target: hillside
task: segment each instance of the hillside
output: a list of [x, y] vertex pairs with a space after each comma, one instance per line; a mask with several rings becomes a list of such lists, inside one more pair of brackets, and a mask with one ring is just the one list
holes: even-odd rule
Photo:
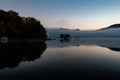
[[113, 25], [112, 25], [108, 27], [100, 29], [101, 30], [103, 30], [113, 28], [120, 28], [120, 24], [115, 24]]
[[47, 32], [48, 37], [54, 38], [58, 38], [60, 34], [65, 33], [66, 34], [70, 34], [72, 38], [116, 38], [120, 37], [120, 24], [117, 24], [113, 25], [109, 27], [98, 30], [90, 31], [86, 31], [76, 30], [62, 29], [47, 29], [46, 28]]

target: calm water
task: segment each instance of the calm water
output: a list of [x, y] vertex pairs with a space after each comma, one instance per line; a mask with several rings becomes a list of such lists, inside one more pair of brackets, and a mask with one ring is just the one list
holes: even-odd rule
[[27, 80], [27, 79], [31, 80], [35, 80], [56, 79], [72, 79], [74, 80], [78, 78], [81, 79], [102, 79], [107, 78], [117, 80], [118, 78], [120, 79], [119, 74], [120, 76], [120, 39], [118, 38], [111, 38], [113, 39], [105, 38], [104, 39], [98, 38], [94, 39], [86, 38], [84, 39], [73, 39], [70, 41], [65, 41], [60, 42], [59, 40], [48, 41], [44, 43], [45, 42], [35, 41], [12, 41], [8, 43], [4, 44], [0, 43], [0, 80]]

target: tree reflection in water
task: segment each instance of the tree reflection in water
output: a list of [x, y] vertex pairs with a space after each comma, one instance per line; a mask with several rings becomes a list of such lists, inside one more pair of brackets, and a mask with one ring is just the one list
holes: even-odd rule
[[31, 41], [33, 42], [22, 41], [18, 41], [20, 42], [10, 42], [5, 44], [1, 43], [0, 44], [0, 69], [3, 69], [7, 67], [9, 68], [13, 68], [19, 66], [19, 63], [22, 61], [32, 61], [38, 58], [40, 58], [41, 54], [45, 51], [46, 47], [46, 43], [44, 42], [40, 42], [42, 41], [37, 42]]

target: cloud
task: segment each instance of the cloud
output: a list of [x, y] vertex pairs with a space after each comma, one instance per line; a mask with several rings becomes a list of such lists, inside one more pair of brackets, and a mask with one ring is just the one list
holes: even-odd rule
[[56, 20], [56, 25], [63, 26], [63, 27], [66, 26], [70, 26], [71, 21], [66, 19], [61, 19], [57, 21]]

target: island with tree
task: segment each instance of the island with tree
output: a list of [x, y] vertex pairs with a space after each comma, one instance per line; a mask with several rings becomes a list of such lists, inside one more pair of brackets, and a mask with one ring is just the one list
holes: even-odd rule
[[47, 38], [46, 30], [45, 29], [40, 22], [41, 21], [39, 21], [32, 17], [24, 17], [18, 16], [20, 15], [16, 12], [11, 10], [8, 11], [0, 10], [0, 38], [3, 37], [8, 37], [10, 39], [37, 39], [46, 40]]
[[69, 42], [71, 37], [70, 34], [62, 34], [64, 33], [60, 34], [60, 40], [62, 43], [65, 42]]

